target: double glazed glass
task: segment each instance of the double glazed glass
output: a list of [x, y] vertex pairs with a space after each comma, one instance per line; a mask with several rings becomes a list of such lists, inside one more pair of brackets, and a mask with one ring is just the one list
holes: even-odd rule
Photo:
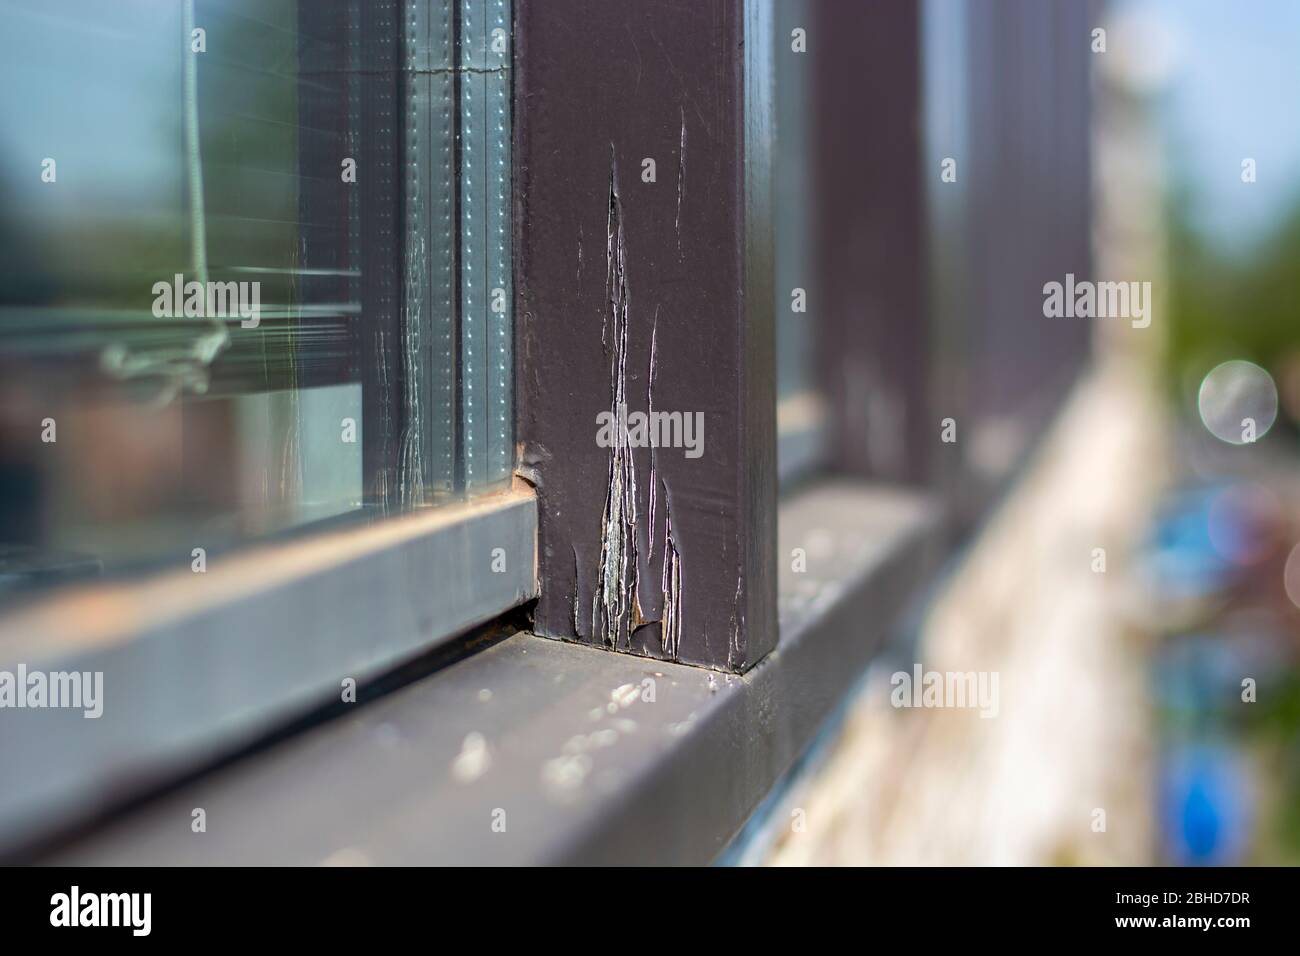
[[452, 500], [507, 480], [513, 464], [510, 244], [510, 10], [508, 0], [73, 0], [58, 4], [0, 1], [0, 275], [0, 597], [143, 564], [181, 567], [249, 538]]

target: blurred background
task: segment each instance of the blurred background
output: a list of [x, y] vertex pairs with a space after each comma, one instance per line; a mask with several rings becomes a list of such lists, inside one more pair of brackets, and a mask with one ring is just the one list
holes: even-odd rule
[[[1294, 864], [1300, 860], [1300, 363], [1300, 123], [1294, 96], [1300, 85], [1300, 6], [1285, 0], [1227, 4], [1206, 0], [1118, 0], [1091, 8], [1063, 30], [1077, 49], [1081, 30], [1091, 36], [1088, 123], [1092, 274], [1097, 278], [1153, 283], [1153, 322], [1142, 329], [1125, 320], [1074, 319], [1089, 326], [1091, 359], [1006, 495], [996, 500], [915, 625], [872, 670], [844, 717], [782, 795], [769, 836], [752, 841], [747, 861], [779, 864]], [[987, 112], [972, 108], [981, 60], [991, 45], [979, 39], [982, 4], [930, 0], [921, 13], [925, 147], [935, 180], [943, 157], [956, 157], [960, 177], [981, 126], [995, 126], [1005, 138], [999, 155], [1022, 190], [1033, 191], [1035, 94], [1024, 90], [1072, 12], [1056, 4], [1045, 29], [1022, 4], [1002, 22], [1002, 55], [984, 61], [986, 75], [1019, 77], [1019, 126], [1005, 97]], [[986, 203], [942, 184], [930, 187], [933, 331], [935, 352], [953, 348], [951, 329], [970, 325], [970, 283], [944, 255], [954, 229], [1000, 250], [1018, 248], [1015, 202]], [[890, 675], [919, 661], [927, 669], [999, 673], [1001, 713], [983, 720], [977, 710], [901, 709], [890, 706]], [[1015, 383], [1031, 373], [999, 348], [996, 376]], [[1051, 244], [1052, 222], [1040, 222], [1030, 242]], [[1033, 273], [1063, 281], [1064, 268]], [[1046, 72], [1069, 71], [1065, 56]]]

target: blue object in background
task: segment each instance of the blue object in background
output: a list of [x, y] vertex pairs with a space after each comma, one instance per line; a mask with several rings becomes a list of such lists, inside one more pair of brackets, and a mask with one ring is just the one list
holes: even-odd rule
[[1240, 863], [1247, 848], [1252, 803], [1244, 767], [1230, 748], [1214, 744], [1197, 744], [1174, 748], [1164, 756], [1161, 777], [1159, 811], [1165, 853], [1170, 862], [1182, 865], [1226, 865]]
[[1143, 549], [1143, 560], [1151, 570], [1155, 599], [1210, 595], [1219, 592], [1232, 582], [1238, 569], [1215, 548], [1210, 532], [1210, 512], [1218, 489], [1200, 489], [1181, 493], [1169, 500], [1158, 515]]

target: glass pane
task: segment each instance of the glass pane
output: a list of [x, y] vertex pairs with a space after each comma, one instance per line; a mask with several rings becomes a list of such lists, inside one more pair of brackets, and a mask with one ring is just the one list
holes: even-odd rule
[[776, 135], [774, 162], [774, 207], [776, 348], [778, 401], [815, 390], [815, 378], [812, 331], [816, 306], [812, 228], [813, 196], [812, 61], [805, 48], [812, 18], [808, 0], [786, 0], [775, 7], [775, 62], [774, 95]]
[[784, 0], [773, 7], [774, 51], [773, 71], [775, 126], [773, 170], [774, 296], [779, 481], [786, 489], [817, 473], [824, 466], [829, 438], [829, 415], [817, 375], [815, 327], [826, 321], [817, 267], [815, 190], [816, 142], [813, 56], [808, 52], [809, 34], [816, 32], [813, 22], [816, 9], [811, 0]]
[[505, 0], [70, 0], [55, 7], [33, 1], [0, 4], [0, 159], [7, 173], [0, 187], [0, 597], [134, 567], [184, 564], [246, 540], [449, 501], [508, 480], [513, 465], [510, 246], [510, 6]]

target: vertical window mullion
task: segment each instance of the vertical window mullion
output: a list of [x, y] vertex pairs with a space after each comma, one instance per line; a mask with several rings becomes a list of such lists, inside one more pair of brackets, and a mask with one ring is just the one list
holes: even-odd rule
[[[773, 363], [770, 145], [771, 24], [762, 1], [740, 0], [673, 6], [624, 0], [520, 0], [517, 19], [515, 171], [521, 196], [518, 252], [520, 428], [523, 462], [538, 486], [541, 595], [534, 620], [537, 633], [649, 656], [744, 672], [775, 646], [775, 377]], [[632, 416], [677, 416], [676, 438], [652, 448], [642, 428], [640, 444], [626, 448], [601, 437], [601, 415], [616, 432], [623, 412], [630, 426]], [[687, 418], [704, 426], [688, 455], [684, 427]]]
[[488, 369], [488, 317], [490, 291], [487, 280], [487, 184], [485, 180], [487, 143], [485, 55], [487, 27], [481, 0], [460, 0], [458, 67], [460, 126], [460, 196], [461, 330], [460, 353], [462, 389], [461, 427], [463, 435], [464, 485], [467, 490], [488, 483], [491, 479], [488, 467], [489, 406]]
[[485, 10], [488, 32], [485, 56], [485, 119], [488, 149], [485, 156], [484, 187], [488, 200], [486, 247], [487, 273], [490, 295], [487, 311], [488, 339], [488, 481], [508, 479], [513, 470], [515, 453], [513, 429], [513, 307], [511, 131], [511, 0], [486, 0]]

